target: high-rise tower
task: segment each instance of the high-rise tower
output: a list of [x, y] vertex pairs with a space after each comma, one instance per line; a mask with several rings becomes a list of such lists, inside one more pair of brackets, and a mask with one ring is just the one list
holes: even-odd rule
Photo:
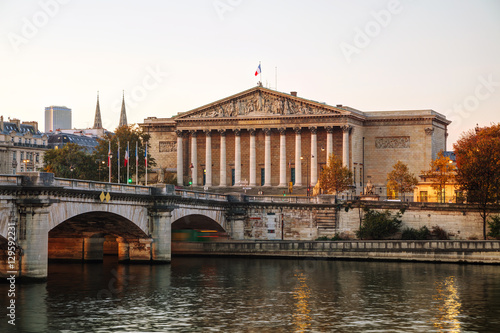
[[127, 123], [126, 111], [125, 108], [124, 93], [123, 91], [123, 95], [121, 111], [119, 123], [119, 127], [125, 126], [129, 125]]
[[102, 124], [100, 108], [99, 103], [99, 92], [97, 92], [97, 103], [96, 107], [94, 124], [93, 129], [99, 129], [103, 128]]
[[54, 131], [58, 129], [71, 129], [72, 125], [72, 109], [62, 106], [51, 106], [45, 108], [45, 132], [50, 132]]

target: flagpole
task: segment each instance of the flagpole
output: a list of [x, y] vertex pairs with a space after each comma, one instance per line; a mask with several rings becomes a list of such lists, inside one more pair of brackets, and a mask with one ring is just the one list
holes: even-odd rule
[[262, 85], [262, 74], [261, 61], [259, 61], [260, 75], [260, 81]]
[[120, 177], [120, 142], [118, 139], [118, 143], [117, 158], [118, 174], [117, 184], [121, 182]]
[[109, 177], [109, 181], [107, 182], [111, 183], [111, 155], [112, 157], [111, 152], [111, 144], [110, 146], [111, 141], [109, 139], [108, 144], [109, 142], [108, 158]]
[[130, 163], [129, 162], [130, 158], [129, 145], [129, 140], [127, 143], [127, 175], [126, 184], [128, 184], [129, 178], [129, 167]]
[[147, 162], [147, 142], [145, 142], [145, 186], [147, 186], [147, 174], [148, 176], [147, 171], [148, 167]]
[[136, 185], [138, 185], [138, 141], [136, 141], [136, 148], [135, 152], [136, 162]]

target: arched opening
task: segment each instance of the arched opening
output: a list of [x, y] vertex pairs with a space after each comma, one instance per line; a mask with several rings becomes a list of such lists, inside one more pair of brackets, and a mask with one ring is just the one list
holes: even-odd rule
[[[191, 215], [185, 216], [173, 222], [171, 227], [172, 231], [172, 242], [198, 242], [219, 241], [228, 239], [228, 234], [221, 225], [214, 220], [206, 216], [199, 214], [195, 214]], [[171, 250], [174, 251], [174, 246]]]
[[89, 212], [74, 216], [61, 223], [49, 231], [48, 248], [48, 256], [49, 260], [89, 261], [102, 261], [104, 255], [117, 255], [120, 261], [137, 260], [150, 260], [151, 238], [133, 222], [122, 216], [113, 213], [105, 212]]
[[19, 272], [19, 262], [18, 257], [19, 259], [20, 250], [18, 246], [17, 247], [14, 241], [9, 243], [8, 239], [0, 235], [0, 277], [3, 278], [10, 276], [9, 272]]

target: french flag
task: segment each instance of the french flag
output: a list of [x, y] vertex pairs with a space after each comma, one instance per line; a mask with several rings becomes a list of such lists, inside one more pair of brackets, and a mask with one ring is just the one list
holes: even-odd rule
[[145, 167], [147, 168], [148, 165], [147, 160], [147, 144], [146, 142], [144, 155], [145, 161]]
[[125, 152], [124, 162], [124, 166], [127, 166], [129, 162], [129, 155], [128, 146]]
[[112, 154], [111, 151], [110, 140], [109, 142], [108, 157], [108, 167], [110, 167], [111, 163]]
[[256, 76], [261, 73], [261, 66], [260, 63], [255, 73], [255, 77]]

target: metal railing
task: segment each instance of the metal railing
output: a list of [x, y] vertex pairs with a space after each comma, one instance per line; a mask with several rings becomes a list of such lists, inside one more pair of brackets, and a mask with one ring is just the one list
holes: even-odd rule
[[213, 193], [197, 191], [186, 190], [176, 189], [175, 191], [175, 195], [181, 196], [183, 198], [189, 198], [206, 200], [225, 201], [227, 202], [229, 196], [224, 194]]
[[96, 190], [101, 190], [107, 192], [138, 194], [151, 195], [154, 188], [145, 186], [111, 183], [83, 180], [60, 178], [54, 178], [54, 186], [59, 186], [65, 188], [71, 189]]

